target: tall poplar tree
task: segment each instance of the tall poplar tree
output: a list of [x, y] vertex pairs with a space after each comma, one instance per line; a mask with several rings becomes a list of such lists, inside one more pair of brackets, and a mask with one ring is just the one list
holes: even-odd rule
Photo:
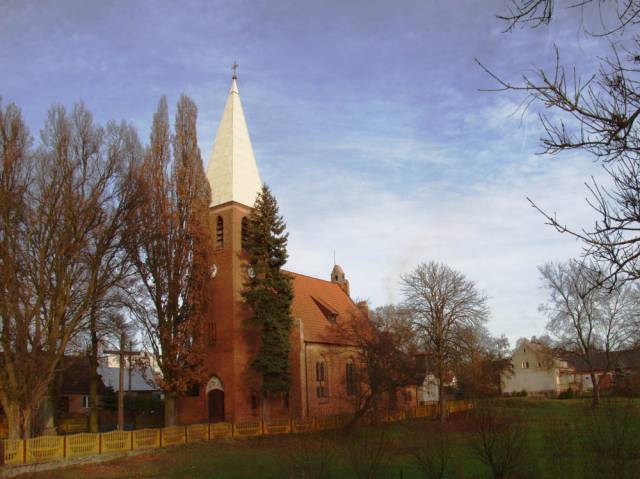
[[206, 286], [212, 263], [212, 241], [209, 220], [210, 189], [204, 173], [196, 133], [197, 108], [192, 100], [183, 95], [178, 102], [173, 136], [170, 131], [166, 98], [161, 99], [154, 117], [150, 144], [137, 174], [138, 191], [142, 204], [131, 217], [128, 234], [130, 255], [139, 281], [132, 310], [142, 327], [162, 374], [159, 383], [165, 395], [165, 426], [175, 425], [176, 397], [185, 392], [190, 385], [203, 380], [202, 345], [196, 340], [208, 298]]
[[285, 392], [290, 388], [289, 354], [291, 349], [289, 338], [292, 321], [290, 311], [293, 295], [292, 278], [281, 270], [288, 258], [287, 249], [288, 233], [286, 233], [286, 224], [280, 215], [277, 203], [268, 186], [263, 185], [254, 205], [254, 209], [249, 218], [249, 232], [245, 245], [254, 274], [249, 275], [247, 287], [243, 294], [244, 299], [253, 314], [253, 320], [260, 330], [261, 338], [259, 350], [251, 365], [262, 376], [262, 393]]

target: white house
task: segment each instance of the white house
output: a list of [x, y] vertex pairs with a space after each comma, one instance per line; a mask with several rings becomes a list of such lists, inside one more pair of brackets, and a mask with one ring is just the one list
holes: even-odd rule
[[524, 391], [529, 395], [542, 395], [555, 396], [560, 392], [569, 388], [571, 384], [567, 381], [573, 381], [573, 375], [566, 374], [572, 370], [567, 361], [554, 357], [549, 347], [542, 343], [525, 340], [520, 340], [512, 356], [512, 371], [503, 374], [503, 393], [508, 394]]
[[[568, 354], [561, 358], [546, 345], [539, 342], [524, 340], [519, 340], [512, 356], [512, 371], [502, 375], [503, 393], [510, 394], [526, 391], [528, 395], [536, 395], [555, 396], [570, 389], [576, 392], [583, 392], [592, 390], [593, 386], [588, 365], [580, 358]], [[615, 373], [627, 374], [640, 369], [640, 349], [611, 352], [609, 362], [603, 352], [594, 353], [592, 360], [595, 374], [600, 382], [600, 387], [604, 389], [612, 387]], [[599, 380], [605, 374], [605, 381]]]

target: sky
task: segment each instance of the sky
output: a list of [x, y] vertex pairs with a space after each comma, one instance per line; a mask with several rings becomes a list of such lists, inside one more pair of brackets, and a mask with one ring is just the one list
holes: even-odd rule
[[203, 160], [207, 163], [230, 84], [232, 63], [237, 60], [239, 89], [261, 177], [275, 193], [290, 233], [288, 270], [328, 279], [335, 257], [350, 281], [352, 296], [370, 301], [373, 306], [402, 302], [400, 277], [424, 261], [437, 260], [461, 271], [487, 295], [491, 313], [488, 328], [494, 335], [506, 334], [513, 344], [517, 338], [544, 334], [546, 319], [537, 307], [546, 299], [536, 267], [548, 261], [562, 261], [581, 253], [578, 242], [553, 230], [527, 201], [527, 196], [574, 228], [589, 227], [596, 218], [585, 202], [589, 177], [603, 179], [601, 167], [584, 154], [541, 155], [541, 131], [535, 107], [523, 108], [523, 95], [483, 91], [497, 85], [476, 63], [476, 59], [508, 80], [517, 80], [522, 72], [552, 65], [558, 44], [564, 62], [577, 65], [578, 73], [592, 71], [604, 42], [582, 34], [576, 13], [557, 8], [558, 22], [534, 29], [518, 28], [508, 34], [495, 15], [505, 11], [505, 0], [395, 1], [364, 0], [338, 1], [277, 0], [259, 1], [75, 1], [37, 2], [0, 0], [0, 97], [19, 106], [36, 140], [50, 105], [84, 101], [98, 123], [123, 119], [133, 123], [147, 143], [152, 116], [162, 94], [173, 107], [182, 92], [192, 97], [199, 107], [198, 131]]

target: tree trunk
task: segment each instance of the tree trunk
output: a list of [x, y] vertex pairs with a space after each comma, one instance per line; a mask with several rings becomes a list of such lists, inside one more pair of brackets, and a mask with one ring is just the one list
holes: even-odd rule
[[29, 439], [31, 436], [32, 411], [30, 406], [22, 409], [21, 414], [22, 436], [24, 440]]
[[175, 412], [176, 404], [176, 394], [166, 392], [164, 399], [164, 421], [165, 427], [174, 426], [176, 423], [176, 410]]
[[442, 373], [438, 379], [438, 391], [440, 411], [440, 422], [445, 424], [446, 420], [445, 397], [444, 392], [443, 375]]
[[596, 377], [595, 373], [591, 372], [590, 375], [592, 383], [593, 389], [593, 394], [592, 405], [594, 408], [598, 406], [600, 401], [600, 386], [599, 382]]
[[89, 431], [93, 433], [99, 433], [97, 396], [98, 380], [98, 346], [97, 327], [95, 314], [91, 314], [91, 326], [91, 348], [89, 360], [90, 362], [90, 369], [89, 400], [90, 411], [89, 418]]
[[7, 404], [3, 404], [3, 407], [7, 421], [8, 435], [8, 439], [13, 440], [17, 440], [21, 438], [21, 420], [20, 407], [18, 402], [11, 402]]

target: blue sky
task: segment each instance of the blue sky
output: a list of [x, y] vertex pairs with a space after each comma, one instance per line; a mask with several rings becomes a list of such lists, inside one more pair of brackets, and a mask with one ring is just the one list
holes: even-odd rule
[[135, 124], [146, 142], [153, 112], [160, 96], [166, 94], [172, 106], [183, 91], [199, 105], [199, 136], [203, 159], [207, 162], [229, 86], [231, 63], [239, 62], [239, 88], [261, 176], [274, 189], [290, 231], [290, 270], [327, 278], [333, 263], [333, 250], [351, 282], [353, 295], [379, 305], [400, 300], [398, 277], [421, 261], [440, 260], [464, 272], [488, 295], [492, 313], [489, 329], [512, 339], [544, 333], [545, 318], [536, 309], [546, 296], [540, 289], [536, 266], [546, 261], [566, 259], [580, 251], [575, 241], [552, 231], [526, 202], [528, 195], [571, 225], [588, 227], [594, 217], [585, 204], [584, 180], [602, 174], [592, 159], [579, 154], [540, 157], [538, 139], [541, 134], [534, 111], [518, 109], [523, 97], [477, 91], [496, 85], [474, 62], [475, 57], [508, 78], [517, 79], [521, 71], [552, 63], [556, 43], [568, 63], [579, 60], [579, 71], [589, 71], [603, 44], [580, 34], [578, 22], [568, 17], [550, 27], [506, 33], [494, 14], [504, 11], [504, 1], [305, 1], [74, 1], [38, 2], [0, 1], [0, 96], [20, 106], [35, 137], [52, 102], [69, 106], [83, 99], [98, 122], [123, 118]]

